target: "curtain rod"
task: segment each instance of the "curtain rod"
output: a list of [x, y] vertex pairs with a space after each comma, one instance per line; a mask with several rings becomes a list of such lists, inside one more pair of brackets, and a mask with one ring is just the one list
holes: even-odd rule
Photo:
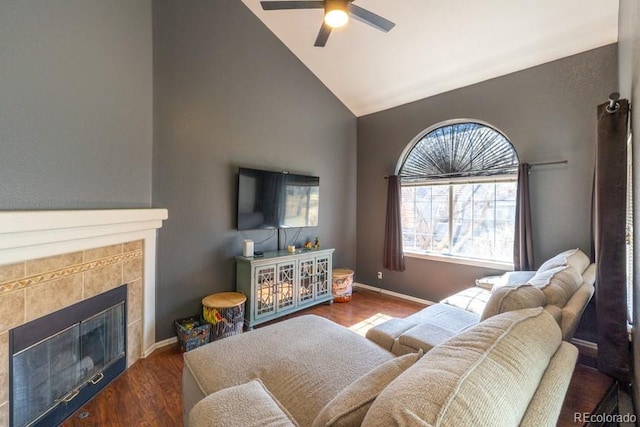
[[568, 162], [568, 160], [562, 160], [558, 161], [552, 161], [546, 162], [530, 163], [529, 165], [530, 167], [537, 166], [541, 166], [559, 164], [567, 164]]
[[609, 104], [606, 109], [608, 113], [612, 113], [618, 110], [620, 106], [620, 103], [616, 101], [618, 101], [620, 97], [620, 95], [618, 92], [614, 92], [609, 95], [608, 100], [609, 100]]
[[[529, 167], [540, 166], [552, 165], [559, 164], [568, 164], [568, 160], [561, 160], [559, 161], [539, 162], [535, 163], [531, 163], [530, 162]], [[442, 174], [441, 177], [445, 178], [447, 174]], [[384, 176], [385, 181], [387, 178], [388, 180], [388, 176]], [[413, 178], [419, 178], [422, 176], [416, 176]], [[462, 177], [465, 178], [469, 178], [467, 177]], [[453, 174], [449, 174], [447, 175], [451, 175]]]

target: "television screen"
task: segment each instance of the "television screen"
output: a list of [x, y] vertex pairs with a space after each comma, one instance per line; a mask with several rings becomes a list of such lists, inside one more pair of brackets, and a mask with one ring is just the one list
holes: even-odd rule
[[284, 180], [285, 185], [283, 215], [280, 224], [280, 228], [293, 227], [310, 227], [318, 225], [319, 203], [319, 177], [287, 174]]
[[243, 168], [239, 168], [238, 187], [237, 226], [238, 230], [300, 227], [310, 227], [318, 225], [319, 204], [319, 178], [317, 177]]

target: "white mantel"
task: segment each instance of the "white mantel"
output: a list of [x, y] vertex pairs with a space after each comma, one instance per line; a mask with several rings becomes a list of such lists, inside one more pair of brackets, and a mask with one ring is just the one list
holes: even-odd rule
[[156, 261], [156, 230], [162, 227], [162, 221], [168, 218], [167, 209], [111, 209], [109, 210], [65, 210], [43, 211], [0, 211], [0, 265], [56, 255], [144, 239], [144, 259], [143, 346], [143, 355], [147, 356], [155, 347], [155, 300], [156, 288], [155, 283]]

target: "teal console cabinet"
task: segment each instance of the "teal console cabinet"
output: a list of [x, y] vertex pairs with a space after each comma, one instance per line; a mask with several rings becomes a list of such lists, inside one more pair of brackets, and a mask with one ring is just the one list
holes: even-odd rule
[[262, 257], [252, 257], [236, 256], [236, 290], [245, 294], [247, 298], [245, 306], [245, 324], [248, 330], [259, 324], [323, 302], [333, 302], [332, 289], [332, 255], [335, 249], [300, 250], [295, 253], [284, 251], [265, 252]]

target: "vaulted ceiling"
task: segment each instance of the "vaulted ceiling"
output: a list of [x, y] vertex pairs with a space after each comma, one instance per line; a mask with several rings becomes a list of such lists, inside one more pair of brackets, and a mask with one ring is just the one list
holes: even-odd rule
[[332, 30], [325, 48], [313, 47], [323, 19], [323, 9], [263, 11], [258, 0], [241, 0], [356, 116], [361, 116], [503, 75], [612, 43], [617, 42], [618, 0], [354, 0], [354, 4], [393, 21], [397, 25], [387, 34], [352, 18], [345, 27]]

